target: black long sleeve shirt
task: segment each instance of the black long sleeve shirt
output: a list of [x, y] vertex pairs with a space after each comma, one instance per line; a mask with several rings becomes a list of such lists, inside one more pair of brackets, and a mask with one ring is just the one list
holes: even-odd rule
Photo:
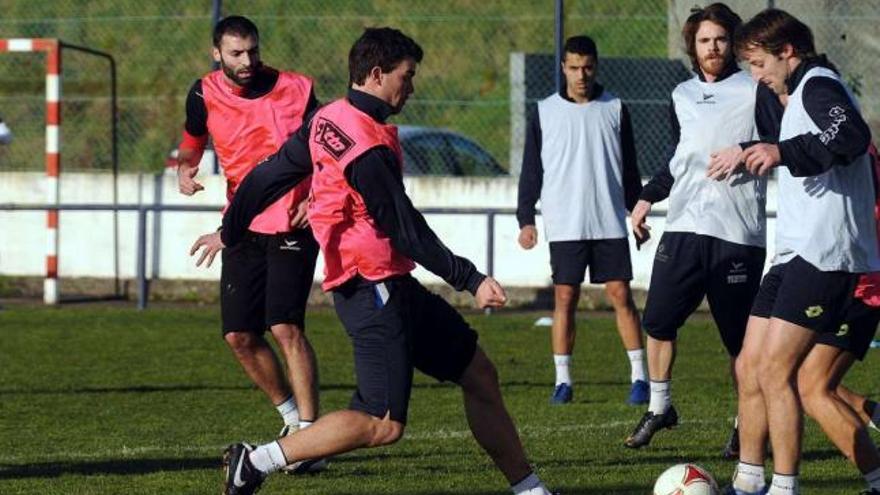
[[[829, 78], [819, 77], [808, 80], [803, 89], [802, 98], [805, 110], [810, 118], [823, 132], [819, 134], [805, 133], [780, 142], [779, 137], [784, 108], [777, 95], [764, 85], [759, 85], [757, 104], [758, 111], [757, 124], [761, 142], [776, 143], [779, 148], [782, 165], [787, 167], [792, 176], [803, 177], [822, 174], [834, 166], [847, 166], [867, 150], [871, 140], [870, 130], [841, 84]], [[787, 81], [789, 93], [794, 90], [808, 70], [818, 66], [836, 70], [823, 55], [802, 62]], [[743, 143], [744, 150], [756, 142]]]
[[[380, 146], [367, 151], [348, 166], [345, 172], [347, 181], [362, 197], [368, 211], [380, 231], [389, 237], [395, 249], [443, 279], [457, 290], [466, 289], [474, 294], [485, 277], [470, 261], [451, 252], [440, 240], [411, 202], [405, 191], [401, 169], [397, 156], [388, 147]], [[312, 173], [312, 163], [308, 143], [313, 113], [306, 120], [304, 125], [286, 141], [279, 151], [253, 170], [241, 184], [224, 217], [221, 236], [226, 246], [233, 246], [241, 239], [253, 217]], [[392, 107], [383, 101], [366, 93], [351, 89], [347, 96], [350, 103], [379, 122], [384, 122], [393, 112]]]
[[[517, 219], [521, 228], [526, 225], [534, 225], [536, 212], [535, 206], [540, 197], [543, 184], [543, 163], [541, 157], [542, 135], [540, 119], [536, 110], [528, 120], [522, 166], [518, 186], [518, 194]], [[626, 105], [621, 105], [621, 126], [620, 133], [622, 160], [622, 174], [625, 204], [627, 209], [631, 210], [639, 198], [642, 188], [630, 115]], [[597, 99], [605, 89], [600, 85], [596, 84], [594, 90], [595, 94], [592, 98]], [[573, 101], [563, 89], [559, 95], [569, 101]]]
[[[805, 83], [802, 93], [803, 105], [810, 118], [821, 131], [819, 134], [806, 133], [778, 142], [781, 159], [781, 164], [787, 167], [792, 175], [798, 177], [814, 176], [824, 173], [834, 166], [847, 166], [867, 151], [871, 141], [870, 129], [848, 95], [842, 84], [828, 77], [812, 77]], [[815, 67], [835, 68], [823, 56], [803, 60], [786, 83], [790, 93], [798, 86], [806, 72]]]

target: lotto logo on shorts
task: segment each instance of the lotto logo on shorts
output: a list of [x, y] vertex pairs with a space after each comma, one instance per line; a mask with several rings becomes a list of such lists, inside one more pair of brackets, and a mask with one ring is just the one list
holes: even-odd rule
[[837, 337], [842, 337], [848, 334], [849, 332], [849, 325], [845, 323], [840, 326], [840, 327], [837, 333], [836, 334]]
[[315, 142], [321, 145], [324, 150], [331, 155], [338, 161], [354, 146], [355, 142], [330, 121], [320, 117], [316, 125]]
[[805, 315], [810, 318], [816, 318], [820, 316], [825, 311], [819, 304], [815, 306], [811, 306], [805, 310]]

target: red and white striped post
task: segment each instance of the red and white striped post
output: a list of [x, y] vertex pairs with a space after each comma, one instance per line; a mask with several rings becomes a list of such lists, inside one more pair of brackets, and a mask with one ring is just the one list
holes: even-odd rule
[[[61, 87], [60, 77], [61, 61], [60, 42], [56, 39], [29, 39], [13, 38], [0, 41], [0, 51], [17, 52], [46, 52], [46, 147], [45, 151], [47, 204], [56, 205], [60, 202], [59, 185], [60, 161]], [[57, 304], [59, 300], [58, 273], [59, 223], [59, 210], [47, 210], [46, 272], [44, 282], [44, 304]]]

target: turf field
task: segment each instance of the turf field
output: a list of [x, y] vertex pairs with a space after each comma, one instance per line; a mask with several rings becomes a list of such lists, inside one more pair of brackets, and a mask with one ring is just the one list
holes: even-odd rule
[[[68, 306], [59, 310], [7, 305], [0, 314], [0, 494], [195, 494], [221, 492], [220, 454], [224, 446], [233, 440], [269, 441], [280, 427], [280, 420], [262, 394], [251, 386], [218, 336], [218, 310], [209, 306], [154, 307], [142, 313], [122, 306]], [[711, 322], [698, 317], [683, 330], [674, 393], [683, 423], [676, 431], [659, 433], [650, 447], [633, 453], [620, 445], [643, 411], [624, 405], [630, 371], [608, 315], [582, 315], [579, 345], [575, 357], [576, 395], [574, 405], [554, 407], [547, 404], [553, 378], [547, 330], [530, 326], [538, 313], [501, 313], [489, 316], [474, 313], [469, 317], [499, 369], [504, 393], [532, 459], [542, 477], [563, 494], [649, 494], [653, 479], [668, 465], [687, 460], [704, 465], [723, 482], [734, 467], [717, 456], [731, 425], [734, 407], [726, 374], [726, 360]], [[408, 435], [395, 446], [339, 456], [325, 474], [301, 478], [271, 477], [261, 493], [358, 494], [451, 494], [474, 495], [509, 493], [503, 480], [468, 434], [457, 389], [418, 377], [414, 388]], [[307, 326], [320, 360], [322, 409], [331, 410], [345, 406], [354, 385], [349, 344], [332, 311], [312, 312]], [[855, 469], [849, 466], [813, 423], [807, 424], [803, 473], [804, 493], [853, 494], [863, 487]], [[865, 364], [854, 369], [848, 383], [856, 389], [877, 394], [876, 355], [871, 354]]]

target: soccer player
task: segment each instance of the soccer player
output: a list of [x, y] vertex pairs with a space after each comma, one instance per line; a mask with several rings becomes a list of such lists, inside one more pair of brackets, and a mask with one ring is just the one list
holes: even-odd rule
[[[284, 422], [282, 434], [312, 424], [318, 413], [317, 370], [314, 352], [305, 335], [304, 313], [313, 278], [318, 247], [304, 217], [309, 184], [305, 181], [253, 219], [242, 242], [233, 248], [222, 251], [221, 304], [223, 337], [247, 375], [267, 396], [276, 407]], [[213, 55], [221, 67], [193, 83], [186, 101], [186, 122], [179, 154], [178, 178], [181, 193], [191, 196], [204, 188], [195, 179], [198, 163], [209, 136], [213, 138], [215, 149], [227, 180], [227, 199], [231, 200], [244, 177], [261, 161], [273, 153], [301, 124], [305, 115], [317, 106], [311, 80], [302, 74], [274, 69], [261, 64], [257, 26], [243, 16], [229, 16], [217, 23], [213, 35]], [[218, 232], [200, 237], [193, 247], [191, 255], [204, 245], [197, 266], [206, 260], [209, 267], [220, 247]], [[278, 359], [263, 336], [268, 327], [287, 363], [286, 376]]]
[[[862, 474], [868, 485], [864, 495], [880, 494], [880, 456], [866, 429], [872, 415], [865, 413], [866, 399], [841, 385], [842, 380], [855, 361], [864, 359], [880, 320], [880, 273], [862, 274], [838, 331], [820, 334], [798, 370], [798, 392], [805, 412], [817, 421], [827, 435], [844, 455], [853, 462]], [[875, 195], [878, 175], [878, 165], [875, 154], [871, 152], [875, 182]], [[880, 209], [875, 205], [875, 218], [880, 221]], [[726, 492], [736, 494], [736, 490], [731, 487]], [[766, 438], [766, 429], [761, 437]]]
[[647, 403], [648, 389], [638, 312], [633, 301], [629, 281], [633, 278], [625, 219], [627, 213], [634, 205], [642, 188], [637, 163], [631, 123], [627, 109], [621, 100], [596, 81], [599, 59], [595, 42], [587, 36], [574, 36], [566, 41], [561, 65], [566, 79], [565, 89], [538, 102], [536, 113], [530, 118], [519, 184], [517, 216], [520, 228], [518, 243], [527, 251], [536, 245], [538, 237], [535, 221], [535, 203], [540, 199], [549, 248], [555, 299], [551, 341], [557, 378], [550, 403], [562, 405], [574, 399], [570, 366], [575, 340], [575, 316], [585, 271], [589, 265], [591, 283], [602, 283], [615, 311], [618, 331], [631, 363], [631, 386], [628, 402], [633, 405]]
[[766, 9], [743, 26], [736, 36], [736, 50], [748, 63], [754, 78], [784, 98], [785, 107], [780, 126], [779, 143], [758, 143], [743, 151], [742, 160], [749, 171], [764, 176], [774, 168], [778, 171], [778, 208], [774, 264], [763, 280], [753, 306], [741, 353], [736, 364], [739, 389], [740, 460], [735, 473], [731, 492], [739, 494], [762, 493], [766, 489], [763, 470], [764, 450], [768, 431], [773, 453], [774, 472], [768, 495], [799, 494], [798, 476], [803, 418], [795, 381], [799, 367], [821, 333], [839, 332], [860, 275], [880, 269], [874, 214], [874, 188], [869, 154], [870, 131], [858, 109], [856, 101], [827, 60], [816, 53], [810, 28], [783, 10]]
[[[805, 412], [817, 421], [828, 436], [843, 454], [855, 464], [869, 486], [864, 495], [880, 494], [880, 454], [870, 437], [866, 427], [870, 422], [870, 414], [866, 421], [862, 419], [868, 400], [841, 385], [842, 379], [856, 360], [863, 360], [869, 348], [880, 320], [880, 273], [875, 272], [861, 276], [846, 314], [837, 332], [822, 333], [817, 338], [816, 343], [803, 362], [798, 373], [798, 390]], [[880, 177], [880, 165], [875, 148], [872, 144], [869, 148], [873, 173], [875, 193], [875, 222], [880, 222], [880, 192], [877, 188]]]
[[[632, 213], [632, 222], [637, 238], [644, 239], [650, 235], [645, 221], [654, 203], [669, 198], [665, 230], [657, 249], [642, 323], [647, 334], [648, 365], [651, 383], [649, 408], [625, 442], [625, 447], [638, 448], [648, 445], [655, 433], [678, 424], [678, 415], [671, 398], [672, 375], [678, 330], [706, 296], [730, 362], [730, 370], [735, 384], [734, 362], [741, 349], [750, 307], [758, 288], [765, 258], [765, 179], [746, 172], [725, 175], [720, 181], [711, 180], [710, 157], [715, 150], [737, 147], [758, 137], [762, 108], [756, 105], [756, 93], [763, 91], [772, 95], [768, 89], [760, 87], [737, 66], [733, 50], [733, 35], [742, 20], [726, 4], [714, 3], [706, 7], [694, 10], [683, 27], [682, 36], [696, 76], [678, 85], [672, 93], [671, 120], [676, 147], [668, 167], [658, 172], [645, 187]], [[725, 450], [725, 456], [736, 457], [736, 428]]]
[[506, 301], [505, 291], [495, 280], [480, 273], [469, 260], [453, 254], [438, 238], [405, 194], [402, 177], [402, 155], [396, 127], [387, 123], [389, 116], [399, 113], [414, 90], [413, 79], [424, 52], [415, 41], [394, 28], [367, 28], [349, 51], [349, 90], [347, 96], [318, 109], [268, 162], [256, 168], [243, 183], [223, 219], [222, 238], [226, 246], [238, 246], [247, 225], [264, 206], [313, 173], [308, 217], [323, 252], [325, 267], [323, 289], [332, 293], [336, 310], [353, 344], [357, 388], [348, 409], [321, 416], [311, 427], [258, 447], [243, 443], [228, 446], [225, 455], [227, 494], [253, 494], [267, 475], [292, 462], [329, 456], [361, 448], [388, 445], [399, 440], [404, 433], [414, 368], [439, 380], [454, 382], [462, 388], [466, 416], [474, 436], [508, 480], [514, 494], [550, 494], [528, 464], [516, 430], [504, 404], [495, 367], [478, 344], [476, 333], [446, 301], [424, 289], [410, 274], [418, 262], [457, 289], [471, 291], [480, 307], [501, 307]]

